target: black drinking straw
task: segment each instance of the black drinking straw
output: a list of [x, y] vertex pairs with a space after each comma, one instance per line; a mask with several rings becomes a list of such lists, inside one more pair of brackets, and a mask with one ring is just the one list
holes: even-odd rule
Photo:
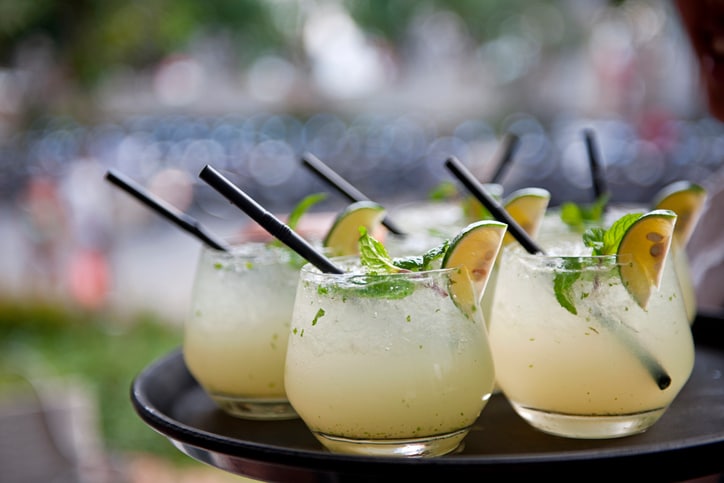
[[[352, 202], [365, 201], [371, 200], [313, 154], [307, 152], [302, 155], [302, 163], [346, 197]], [[404, 231], [397, 227], [395, 223], [390, 220], [388, 216], [384, 216], [382, 223], [389, 231], [397, 235], [405, 235]]]
[[[594, 131], [591, 129], [584, 129], [583, 133], [586, 145], [592, 177], [593, 188], [596, 201], [603, 199], [607, 200], [610, 194], [605, 173], [605, 168], [601, 158]], [[656, 359], [639, 345], [635, 339], [628, 337], [626, 333], [618, 330], [619, 339], [633, 350], [639, 354], [639, 358], [652, 376], [660, 389], [664, 390], [671, 384], [671, 377]], [[607, 204], [603, 206], [604, 210], [607, 208]]]
[[105, 178], [110, 182], [119, 187], [168, 220], [175, 224], [183, 230], [191, 234], [199, 239], [208, 246], [214, 249], [222, 251], [229, 251], [229, 246], [222, 240], [209, 233], [199, 222], [192, 217], [182, 212], [163, 200], [155, 196], [127, 177], [110, 169], [106, 174]]
[[584, 129], [584, 137], [586, 145], [592, 177], [595, 199], [598, 200], [604, 196], [609, 197], [609, 191], [607, 181], [605, 174], [605, 168], [602, 162], [599, 150], [596, 141], [595, 134], [592, 129]]
[[490, 182], [493, 183], [499, 183], [508, 169], [519, 144], [520, 139], [516, 134], [508, 132], [504, 137], [500, 154], [498, 157], [496, 170], [493, 175]]
[[508, 225], [508, 232], [522, 245], [525, 250], [531, 254], [544, 253], [542, 249], [538, 246], [520, 226], [494, 198], [487, 193], [484, 187], [466, 167], [456, 157], [451, 157], [446, 160], [445, 165], [456, 177], [485, 207], [492, 215], [495, 219]]
[[636, 339], [630, 336], [629, 330], [626, 326], [620, 327], [620, 321], [611, 321], [605, 320], [611, 324], [607, 326], [618, 338], [625, 345], [633, 352], [637, 354], [639, 359], [654, 380], [660, 390], [665, 390], [671, 383], [671, 377], [656, 358], [640, 345]]
[[207, 165], [200, 172], [199, 177], [228, 199], [232, 203], [241, 209], [268, 232], [323, 272], [328, 273], [340, 274], [345, 273], [289, 227], [265, 209], [247, 194], [232, 183], [211, 166]]

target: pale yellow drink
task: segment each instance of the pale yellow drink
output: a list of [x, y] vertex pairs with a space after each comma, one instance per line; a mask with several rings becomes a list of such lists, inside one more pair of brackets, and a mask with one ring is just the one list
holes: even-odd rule
[[[574, 438], [606, 438], [624, 436], [646, 430], [663, 415], [689, 377], [694, 364], [694, 347], [680, 288], [672, 263], [666, 263], [660, 288], [651, 298], [646, 309], [640, 308], [622, 284], [615, 256], [597, 257], [562, 257], [526, 254], [517, 246], [503, 252], [490, 330], [498, 384], [517, 412], [533, 426], [545, 432]], [[580, 271], [580, 278], [571, 285], [570, 299], [575, 305], [575, 315], [556, 299], [555, 273], [567, 275]], [[573, 248], [557, 246], [561, 253], [573, 254]], [[666, 386], [666, 376], [671, 382]]]
[[[460, 269], [439, 270], [371, 276], [361, 275], [359, 267], [344, 275], [322, 274], [308, 264], [301, 271], [286, 361], [286, 386], [288, 397], [300, 416], [323, 445], [333, 452], [397, 456], [434, 456], [455, 451], [486, 404], [494, 385], [493, 362], [482, 317], [469, 318], [455, 304], [449, 290], [451, 275]], [[337, 263], [348, 272], [355, 266], [337, 259]]]
[[199, 259], [193, 288], [190, 312], [185, 325], [183, 351], [186, 365], [202, 387], [222, 409], [236, 416], [251, 419], [283, 419], [297, 417], [288, 402], [284, 389], [284, 364], [293, 304], [299, 269], [291, 262], [289, 251], [260, 244], [246, 244], [235, 247], [229, 254], [204, 247]]

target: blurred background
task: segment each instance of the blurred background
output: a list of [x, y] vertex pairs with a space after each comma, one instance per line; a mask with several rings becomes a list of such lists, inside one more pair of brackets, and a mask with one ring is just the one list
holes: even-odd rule
[[[56, 464], [90, 481], [162, 481], [155, 472], [164, 471], [175, 482], [197, 466], [138, 420], [128, 403], [129, 384], [138, 371], [179, 344], [199, 243], [103, 180], [106, 170], [116, 169], [224, 236], [238, 233], [249, 221], [197, 176], [207, 163], [219, 169], [271, 211], [285, 213], [306, 195], [329, 189], [299, 164], [302, 152], [313, 152], [371, 198], [392, 205], [428, 199], [435, 187], [452, 180], [442, 163], [455, 154], [483, 180], [505, 133], [516, 133], [521, 141], [512, 166], [502, 181], [506, 191], [535, 185], [552, 191], [551, 203], [592, 201], [592, 186], [582, 129], [595, 129], [614, 201], [645, 203], [664, 185], [687, 178], [717, 192], [723, 181], [724, 126], [709, 116], [688, 41], [671, 2], [648, 0], [439, 0], [386, 2], [371, 0], [0, 0], [0, 390], [0, 461], [15, 463], [17, 473], [43, 470], [24, 459], [48, 445], [48, 468]], [[721, 219], [706, 219], [688, 246], [702, 307], [720, 310], [722, 293], [706, 280], [711, 267], [722, 266]], [[22, 414], [37, 431], [37, 441], [26, 434], [30, 452], [5, 430], [21, 423]], [[67, 429], [47, 421], [53, 410], [80, 418]], [[318, 209], [339, 210], [346, 201], [332, 194]], [[232, 478], [212, 472], [203, 477]]]

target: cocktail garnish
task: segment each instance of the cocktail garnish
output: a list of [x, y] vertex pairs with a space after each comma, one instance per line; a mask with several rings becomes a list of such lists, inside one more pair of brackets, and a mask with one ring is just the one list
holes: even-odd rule
[[371, 201], [359, 201], [350, 204], [338, 214], [329, 230], [323, 239], [323, 245], [331, 256], [344, 256], [357, 255], [359, 251], [359, 227], [375, 232], [381, 227], [386, 210], [380, 205]]
[[[303, 154], [302, 159], [303, 165], [310, 169], [346, 197], [353, 203], [364, 201], [371, 201], [369, 198], [318, 158], [309, 152]], [[403, 236], [406, 234], [386, 216], [382, 220], [382, 224], [391, 232], [399, 236]]]
[[[313, 193], [305, 197], [293, 207], [287, 219], [287, 224], [290, 228], [295, 229], [301, 218], [313, 205], [326, 199], [327, 195], [326, 193]], [[280, 243], [277, 239], [276, 242]]]
[[560, 216], [561, 220], [575, 232], [584, 232], [586, 224], [592, 224], [601, 223], [603, 219], [605, 208], [607, 206], [610, 196], [607, 194], [598, 198], [592, 204], [579, 204], [572, 202], [566, 202], [561, 205]]
[[449, 245], [449, 240], [445, 240], [439, 245], [428, 250], [420, 256], [391, 257], [382, 243], [369, 234], [365, 227], [360, 227], [359, 248], [361, 263], [369, 270], [375, 272], [394, 273], [402, 271], [410, 271], [417, 272], [431, 269], [434, 261], [442, 258], [445, 254]]
[[554, 290], [556, 299], [560, 305], [572, 314], [577, 315], [577, 311], [574, 300], [574, 294], [572, 288], [574, 283], [580, 278], [581, 272], [581, 263], [579, 258], [566, 258], [563, 262], [563, 266], [555, 272], [554, 281]]
[[[287, 225], [290, 229], [295, 230], [301, 218], [313, 205], [326, 199], [327, 194], [323, 193], [314, 193], [309, 195], [308, 195], [298, 202], [291, 211], [287, 220]], [[307, 261], [295, 251], [286, 246], [278, 238], [273, 238], [268, 244], [288, 250], [290, 254], [290, 265], [300, 268]]]
[[[592, 256], [600, 256], [616, 254], [621, 241], [629, 228], [633, 224], [641, 217], [642, 213], [633, 213], [624, 215], [613, 223], [610, 228], [593, 227], [586, 230], [582, 236], [584, 244], [592, 249]], [[561, 306], [573, 314], [577, 314], [572, 287], [581, 276], [581, 258], [570, 257], [563, 259], [563, 265], [555, 271], [554, 282], [554, 290], [556, 299]]]
[[703, 186], [689, 181], [684, 180], [671, 183], [660, 190], [653, 198], [653, 209], [667, 209], [677, 213], [677, 219], [674, 233], [674, 237], [680, 247], [685, 247], [703, 211], [707, 198], [707, 191]]
[[394, 265], [392, 259], [383, 244], [368, 233], [366, 227], [359, 227], [359, 231], [360, 235], [358, 241], [360, 258], [361, 264], [373, 273], [393, 273], [400, 272], [402, 269]]
[[643, 216], [643, 213], [630, 213], [624, 215], [617, 220], [607, 229], [596, 227], [590, 228], [583, 233], [583, 240], [585, 245], [593, 249], [593, 256], [612, 255], [616, 253], [621, 242], [630, 226]]

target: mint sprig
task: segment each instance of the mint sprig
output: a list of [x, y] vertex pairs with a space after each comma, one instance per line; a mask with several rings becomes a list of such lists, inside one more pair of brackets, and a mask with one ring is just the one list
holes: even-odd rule
[[358, 228], [360, 233], [359, 243], [360, 263], [367, 268], [370, 272], [377, 273], [395, 273], [402, 270], [393, 264], [393, 261], [383, 244], [368, 233], [366, 228], [362, 226]]
[[[591, 227], [582, 234], [583, 241], [586, 246], [592, 248], [592, 256], [598, 256], [613, 255], [617, 253], [620, 243], [629, 227], [641, 217], [643, 213], [631, 213], [624, 215], [613, 223], [608, 229], [600, 227]], [[573, 286], [582, 276], [582, 261], [579, 257], [563, 258], [563, 265], [555, 271], [554, 280], [554, 290], [556, 299], [560, 305], [572, 314], [577, 315], [577, 310], [575, 306]]]
[[444, 201], [454, 199], [458, 197], [459, 195], [457, 188], [455, 184], [449, 181], [443, 181], [438, 185], [431, 190], [428, 195], [429, 199], [433, 201]]
[[432, 269], [432, 266], [435, 261], [443, 258], [449, 246], [450, 242], [449, 240], [445, 240], [439, 245], [430, 249], [420, 256], [399, 257], [393, 258], [393, 264], [399, 268], [414, 271], [422, 271]]
[[574, 231], [579, 233], [584, 231], [587, 225], [601, 223], [603, 219], [604, 213], [610, 197], [609, 195], [603, 195], [592, 203], [587, 205], [570, 202], [563, 203], [561, 206], [560, 215], [562, 221]]
[[[327, 193], [315, 193], [307, 196], [297, 203], [290, 213], [286, 223], [291, 229], [295, 229], [302, 216], [315, 204], [323, 200], [327, 197]], [[269, 246], [277, 247], [288, 250], [290, 254], [290, 263], [293, 268], [301, 268], [307, 261], [295, 251], [291, 249], [281, 242], [278, 238], [275, 238], [268, 243]]]
[[394, 273], [404, 271], [412, 271], [417, 272], [431, 269], [434, 261], [442, 258], [445, 254], [449, 246], [449, 239], [439, 245], [430, 249], [420, 256], [397, 257], [393, 258], [390, 256], [383, 244], [368, 233], [365, 227], [360, 227], [359, 250], [361, 263], [370, 271], [376, 273]]
[[326, 199], [327, 195], [326, 193], [313, 193], [302, 199], [291, 211], [287, 221], [288, 226], [293, 229], [296, 227], [303, 214], [307, 212], [313, 205]]
[[335, 287], [336, 290], [359, 297], [391, 299], [402, 299], [412, 294], [415, 289], [415, 283], [408, 279], [390, 274], [379, 274], [373, 273], [350, 278], [349, 285], [342, 287]]
[[632, 213], [624, 215], [613, 223], [607, 230], [600, 227], [589, 228], [583, 235], [583, 240], [585, 245], [593, 249], [592, 255], [596, 256], [616, 254], [621, 241], [628, 228], [642, 216], [642, 213]]
[[360, 233], [359, 244], [360, 260], [362, 265], [367, 268], [368, 273], [349, 280], [349, 286], [335, 288], [340, 291], [350, 292], [359, 297], [395, 299], [400, 299], [406, 297], [414, 292], [415, 286], [413, 282], [404, 278], [390, 276], [393, 274], [408, 270], [396, 266], [383, 244], [368, 233], [366, 228], [362, 226], [358, 228]]
[[581, 277], [581, 263], [579, 258], [565, 258], [561, 269], [555, 272], [554, 283], [554, 290], [556, 298], [560, 305], [571, 313], [577, 316], [577, 310], [575, 306], [574, 299], [573, 285]]
[[[324, 193], [314, 193], [316, 194], [311, 194], [302, 199], [291, 211], [286, 223], [291, 229], [295, 229], [302, 216], [315, 204], [323, 200], [328, 196]], [[273, 246], [282, 247], [286, 247], [278, 238], [274, 238], [269, 244]]]

